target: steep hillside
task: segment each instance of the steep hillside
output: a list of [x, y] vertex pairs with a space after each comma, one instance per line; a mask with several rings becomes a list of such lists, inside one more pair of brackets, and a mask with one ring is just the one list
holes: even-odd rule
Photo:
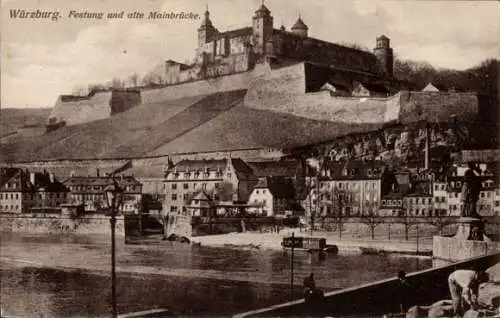
[[0, 108], [0, 138], [11, 134], [15, 132], [20, 128], [28, 126], [42, 126], [45, 124], [52, 109], [50, 108]]
[[41, 136], [33, 138], [20, 140], [14, 143], [0, 143], [0, 151], [6, 155], [2, 158], [5, 162], [62, 159], [139, 157], [191, 130], [230, 108], [243, 98], [245, 90], [183, 98], [166, 102], [144, 104], [112, 117], [89, 123], [64, 127]]
[[323, 120], [314, 120], [296, 116], [289, 114], [251, 108], [241, 104], [220, 115], [196, 129], [162, 146], [149, 154], [154, 155], [163, 155], [174, 152], [181, 153], [203, 151], [218, 151], [230, 149], [259, 148], [291, 148], [323, 142], [347, 134], [373, 131], [381, 127], [383, 123], [375, 124], [342, 123]]

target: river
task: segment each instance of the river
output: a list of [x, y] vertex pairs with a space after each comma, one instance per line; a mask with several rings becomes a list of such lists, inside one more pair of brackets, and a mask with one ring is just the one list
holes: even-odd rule
[[[410, 272], [431, 267], [431, 260], [385, 255], [329, 255], [323, 260], [304, 251], [296, 251], [294, 259], [294, 291], [290, 292], [290, 255], [282, 251], [264, 250], [247, 250], [209, 247], [167, 242], [159, 242], [153, 245], [126, 245], [120, 241], [117, 245], [117, 290], [118, 312], [122, 313], [161, 307], [169, 309], [178, 315], [199, 316], [225, 316], [293, 299], [299, 298], [302, 280], [311, 272], [315, 272], [316, 284], [325, 291], [352, 286], [394, 276], [401, 269]], [[110, 315], [110, 255], [107, 240], [90, 237], [2, 235], [0, 255], [1, 293], [0, 297], [4, 317], [93, 317]]]

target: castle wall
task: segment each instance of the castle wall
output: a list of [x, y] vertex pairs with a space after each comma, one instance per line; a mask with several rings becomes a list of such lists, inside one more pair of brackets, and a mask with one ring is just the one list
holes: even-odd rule
[[460, 92], [416, 92], [402, 91], [400, 94], [400, 100], [401, 108], [399, 118], [403, 123], [409, 122], [413, 122], [426, 119], [430, 121], [449, 121], [453, 115], [461, 119], [470, 119], [475, 120], [479, 110], [477, 93], [470, 92], [466, 93]]
[[59, 96], [54, 107], [54, 108], [49, 117], [49, 121], [60, 122], [65, 121], [67, 125], [74, 125], [106, 118], [111, 115], [111, 109], [110, 104], [112, 92], [98, 92], [89, 97], [65, 96]]
[[224, 91], [242, 89], [246, 89], [252, 77], [252, 72], [246, 72], [215, 78], [209, 78], [205, 80], [196, 81], [169, 86], [161, 88], [149, 89], [145, 89], [141, 91], [142, 99], [142, 103], [157, 103], [172, 99], [178, 99], [183, 97], [209, 94]]
[[256, 78], [249, 89], [245, 98], [245, 105], [250, 107], [288, 113], [298, 116], [319, 120], [359, 123], [382, 123], [388, 118], [395, 117], [396, 102], [391, 101], [392, 114], [386, 117], [388, 98], [364, 98], [342, 97], [333, 97], [326, 91], [311, 93], [305, 93], [306, 87], [305, 66], [303, 62], [295, 65], [273, 70], [268, 74], [264, 74]]
[[63, 95], [59, 96], [53, 109], [49, 117], [49, 123], [55, 123], [65, 121], [66, 125], [75, 125], [107, 118], [114, 114], [122, 112], [136, 106], [141, 103], [141, 97], [140, 92], [130, 91], [106, 91], [104, 92], [97, 92], [88, 96], [81, 96]]

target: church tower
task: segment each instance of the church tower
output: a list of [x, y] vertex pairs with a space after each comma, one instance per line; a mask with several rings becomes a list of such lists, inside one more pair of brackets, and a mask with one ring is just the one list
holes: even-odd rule
[[273, 32], [273, 18], [270, 13], [269, 8], [268, 10], [263, 3], [256, 12], [253, 18], [253, 31], [252, 40], [255, 53], [260, 54], [265, 54], [266, 44], [272, 36]]
[[209, 16], [210, 15], [207, 6], [202, 23], [198, 29], [198, 54], [201, 55], [205, 50], [205, 44], [211, 41], [215, 35], [216, 35], [217, 31], [214, 26], [213, 26]]
[[393, 76], [393, 65], [394, 63], [393, 50], [390, 46], [390, 39], [385, 36], [386, 35], [382, 35], [376, 39], [376, 46], [373, 50], [374, 55], [376, 56], [379, 61], [380, 65], [382, 66], [382, 70], [386, 76], [391, 77]]

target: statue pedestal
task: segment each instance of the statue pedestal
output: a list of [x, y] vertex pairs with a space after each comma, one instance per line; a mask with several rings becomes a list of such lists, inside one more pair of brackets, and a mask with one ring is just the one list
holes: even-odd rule
[[461, 217], [458, 221], [459, 224], [456, 235], [453, 238], [460, 240], [469, 240], [482, 241], [489, 242], [491, 239], [487, 238], [484, 232], [484, 221], [479, 218], [473, 217]]
[[433, 256], [435, 265], [441, 265], [445, 263], [438, 263], [435, 261], [454, 262], [476, 257], [487, 255], [500, 251], [500, 243], [491, 241], [485, 234], [484, 231], [485, 227], [482, 219], [475, 217], [461, 217], [458, 221], [458, 227], [456, 235], [452, 237], [436, 236], [433, 237]]

